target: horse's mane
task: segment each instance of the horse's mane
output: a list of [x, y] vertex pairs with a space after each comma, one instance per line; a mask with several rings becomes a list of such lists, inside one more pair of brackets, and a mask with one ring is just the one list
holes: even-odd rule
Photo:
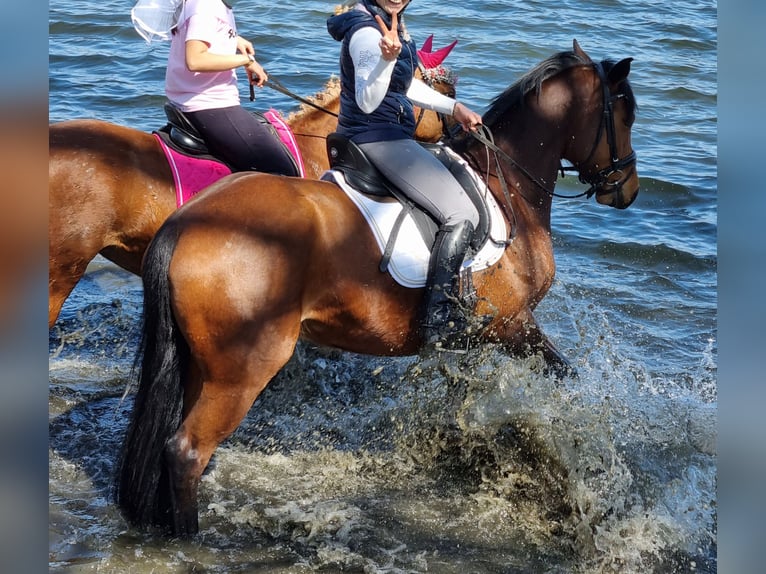
[[493, 125], [509, 108], [522, 104], [526, 95], [532, 91], [539, 92], [543, 83], [548, 79], [564, 71], [573, 67], [587, 64], [588, 63], [572, 51], [564, 51], [553, 55], [544, 60], [537, 65], [495, 98], [491, 102], [490, 107], [483, 117], [483, 123], [489, 126]]
[[[321, 107], [325, 107], [327, 103], [338, 98], [340, 94], [340, 81], [338, 77], [332, 76], [326, 83], [323, 89], [318, 92], [313, 96], [306, 97], [306, 99]], [[325, 113], [305, 103], [301, 103], [298, 110], [290, 113], [287, 119], [291, 121], [300, 119], [311, 113]]]
[[[491, 127], [511, 107], [523, 104], [525, 96], [532, 91], [539, 93], [542, 85], [545, 81], [568, 69], [578, 66], [588, 65], [590, 63], [571, 51], [564, 51], [553, 55], [542, 61], [494, 99], [491, 103], [490, 107], [483, 117], [483, 123]], [[636, 110], [635, 99], [628, 80], [626, 78], [622, 91], [628, 98], [631, 113]], [[601, 63], [607, 75], [614, 64], [614, 60], [603, 60]]]

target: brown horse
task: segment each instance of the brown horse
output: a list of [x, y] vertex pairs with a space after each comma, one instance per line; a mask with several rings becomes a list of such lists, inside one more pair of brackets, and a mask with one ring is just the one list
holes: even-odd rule
[[[381, 253], [358, 209], [334, 183], [259, 174], [235, 174], [224, 179], [168, 219], [148, 249], [143, 274], [145, 300], [140, 380], [117, 478], [117, 501], [128, 521], [137, 526], [159, 525], [183, 536], [198, 531], [197, 491], [200, 478], [218, 444], [234, 431], [265, 386], [289, 360], [299, 338], [353, 352], [382, 355], [411, 355], [419, 351], [417, 309], [424, 290], [403, 288], [378, 268]], [[636, 107], [628, 77], [631, 60], [592, 62], [575, 41], [573, 50], [547, 59], [496, 98], [483, 118], [495, 141], [464, 137], [456, 147], [478, 173], [489, 174], [488, 185], [514, 233], [498, 262], [473, 276], [478, 301], [476, 313], [493, 317], [478, 334], [478, 342], [494, 342], [516, 355], [539, 353], [555, 368], [566, 369], [567, 363], [538, 327], [532, 313], [553, 282], [554, 266], [550, 222], [553, 188], [562, 157], [570, 162], [600, 204], [626, 209], [634, 200], [640, 188], [630, 138]]]
[[[151, 239], [168, 216], [176, 210], [176, 193], [171, 169], [156, 139], [149, 133], [97, 120], [72, 120], [52, 124], [49, 128], [49, 327], [55, 323], [65, 301], [94, 257], [99, 254], [132, 273], [139, 274], [143, 255]], [[304, 103], [299, 111], [288, 116], [287, 122], [293, 131], [304, 161], [307, 178], [318, 179], [328, 166], [325, 138], [336, 128], [340, 89], [338, 80], [331, 80], [322, 92], [309, 99], [316, 107]], [[444, 126], [439, 114], [427, 110], [421, 116], [415, 137], [426, 142], [438, 141], [442, 137]], [[454, 84], [436, 81], [430, 84], [439, 91], [454, 97]], [[419, 68], [415, 77], [422, 77]]]

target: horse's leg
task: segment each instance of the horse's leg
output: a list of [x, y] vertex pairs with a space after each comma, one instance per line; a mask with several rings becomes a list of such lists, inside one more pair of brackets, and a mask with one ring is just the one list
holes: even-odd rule
[[51, 329], [57, 320], [63, 306], [64, 302], [74, 288], [76, 281], [72, 282], [69, 286], [63, 286], [60, 281], [54, 280], [51, 276], [49, 279], [49, 322], [48, 320], [49, 329]]
[[[90, 242], [82, 240], [79, 245], [50, 245], [49, 268], [49, 330], [55, 324], [66, 300], [85, 273], [90, 262], [99, 252], [91, 247]], [[100, 252], [103, 256], [130, 272], [139, 275], [141, 262], [144, 250], [150, 239], [148, 237], [139, 248], [131, 251], [117, 247], [106, 247]], [[93, 225], [90, 240], [99, 237]]]
[[577, 377], [577, 372], [570, 362], [556, 347], [542, 331], [531, 312], [527, 312], [498, 328], [490, 328], [493, 332], [491, 338], [495, 341], [501, 343], [508, 352], [515, 356], [524, 357], [540, 353], [545, 363], [544, 370], [545, 374], [554, 374], [557, 379], [561, 380], [567, 377]]
[[53, 258], [49, 265], [49, 330], [54, 325], [58, 318], [64, 303], [78, 282], [82, 277], [87, 269], [88, 261], [82, 260], [68, 265], [64, 270], [63, 266], [54, 264]]
[[551, 373], [555, 375], [557, 379], [562, 380], [567, 377], [577, 378], [578, 374], [576, 369], [572, 365], [568, 359], [559, 351], [546, 335], [540, 332], [542, 339], [538, 346], [540, 352], [541, 352], [546, 365], [544, 371], [547, 375]]
[[[230, 327], [235, 336], [228, 332], [220, 341], [209, 335], [208, 324], [202, 329], [207, 335], [202, 343], [192, 344], [193, 365], [185, 388], [183, 423], [166, 445], [164, 462], [167, 470], [171, 526], [175, 535], [187, 536], [198, 532], [198, 488], [201, 477], [215, 450], [239, 425], [256, 399], [269, 382], [292, 356], [298, 337], [300, 325], [299, 316], [287, 321], [282, 319], [280, 323], [238, 329], [235, 325]], [[191, 332], [190, 341], [200, 341]]]

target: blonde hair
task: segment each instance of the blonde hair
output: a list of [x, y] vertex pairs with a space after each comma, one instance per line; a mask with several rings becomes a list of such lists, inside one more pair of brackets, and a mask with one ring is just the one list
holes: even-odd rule
[[334, 6], [334, 14], [337, 15], [347, 12], [351, 9], [357, 4], [359, 3], [359, 0], [347, 0], [341, 4]]
[[[342, 14], [349, 11], [359, 4], [360, 4], [360, 0], [346, 0], [341, 4], [334, 6], [334, 14], [337, 15]], [[406, 26], [403, 13], [399, 15], [399, 25], [400, 33], [405, 40], [410, 41], [410, 36]], [[379, 6], [374, 6], [373, 10], [378, 9], [382, 15], [383, 11]], [[409, 3], [409, 1], [405, 3], [405, 8]]]

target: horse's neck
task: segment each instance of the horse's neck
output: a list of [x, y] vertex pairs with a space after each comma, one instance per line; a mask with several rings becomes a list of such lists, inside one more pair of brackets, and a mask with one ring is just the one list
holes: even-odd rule
[[545, 223], [549, 220], [551, 196], [558, 172], [561, 143], [542, 131], [542, 127], [534, 122], [519, 118], [518, 120], [503, 121], [500, 125], [501, 129], [496, 128], [492, 132], [494, 143], [500, 151], [496, 152], [478, 140], [469, 135], [457, 146], [459, 150], [481, 177], [486, 180], [497, 201], [506, 207], [505, 213], [531, 210]]
[[497, 175], [499, 165], [501, 177], [491, 178], [490, 184], [501, 202], [508, 202], [501, 190], [503, 179], [511, 196], [517, 190], [516, 201], [521, 201], [518, 196], [522, 196], [530, 206], [538, 206], [538, 210], [548, 218], [553, 192], [562, 158], [567, 157], [571, 142], [583, 139], [583, 133], [589, 132], [584, 126], [592, 121], [582, 111], [594, 108], [588, 100], [589, 88], [572, 88], [588, 82], [572, 81], [571, 72], [545, 81], [539, 93], [529, 92], [523, 105], [510, 108], [490, 127], [495, 144], [503, 153], [494, 153], [472, 137], [464, 145], [466, 154], [479, 166], [479, 170]]
[[286, 121], [296, 136], [310, 136], [325, 137], [335, 129], [337, 125], [337, 115], [339, 108], [339, 97], [334, 97], [324, 101], [315, 103], [320, 109], [313, 108], [304, 104], [305, 107], [300, 111], [290, 115]]
[[313, 179], [319, 178], [323, 172], [330, 168], [326, 150], [326, 137], [337, 128], [337, 118], [333, 113], [337, 114], [339, 107], [339, 95], [324, 94], [314, 99], [314, 102], [321, 110], [304, 104], [300, 111], [290, 114], [286, 120], [295, 138], [303, 159], [307, 177]]

